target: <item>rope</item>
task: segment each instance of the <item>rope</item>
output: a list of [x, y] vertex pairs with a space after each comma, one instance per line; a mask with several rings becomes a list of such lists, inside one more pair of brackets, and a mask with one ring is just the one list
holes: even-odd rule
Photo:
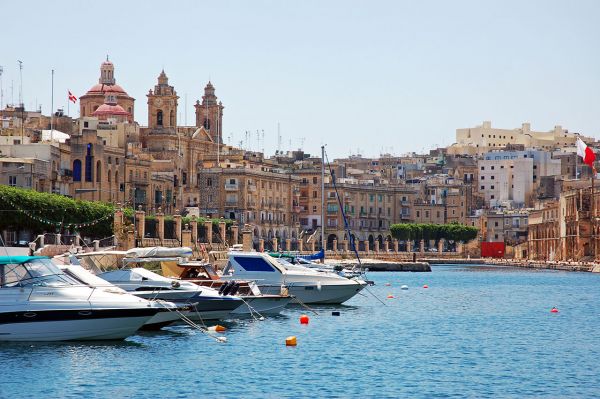
[[[252, 316], [255, 321], [261, 321], [265, 320], [265, 317], [262, 315], [247, 302], [247, 301], [243, 299], [245, 298], [239, 297], [244, 303], [248, 308], [250, 311], [251, 316]], [[259, 316], [258, 318], [253, 314], [255, 313]]]
[[181, 320], [189, 326], [197, 330], [214, 339], [218, 342], [223, 343], [227, 341], [226, 337], [222, 337], [216, 336], [210, 333], [207, 328], [199, 314], [194, 306], [194, 309], [198, 315], [200, 320], [205, 326], [201, 326], [195, 323], [185, 315], [177, 308], [173, 309], [171, 307], [167, 306], [165, 301], [161, 300], [156, 300], [156, 304], [157, 303], [161, 305], [170, 312], [174, 312], [178, 314]]
[[295, 296], [291, 296], [293, 297], [291, 298], [303, 307], [312, 312], [316, 315], [318, 316], [320, 315], [318, 312], [307, 305], [305, 304], [301, 301]]

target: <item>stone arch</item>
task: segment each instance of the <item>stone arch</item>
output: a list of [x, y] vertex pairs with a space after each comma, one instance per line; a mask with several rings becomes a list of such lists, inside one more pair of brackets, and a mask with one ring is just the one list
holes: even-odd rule
[[374, 248], [374, 238], [372, 234], [369, 234], [368, 239], [369, 247], [370, 249]]
[[383, 237], [380, 233], [377, 238], [378, 243], [379, 241], [380, 248], [382, 247], [383, 243]]

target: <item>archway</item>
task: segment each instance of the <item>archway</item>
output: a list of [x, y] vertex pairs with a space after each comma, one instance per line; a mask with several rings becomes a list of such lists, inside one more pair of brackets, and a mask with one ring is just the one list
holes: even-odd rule
[[373, 235], [369, 235], [368, 237], [369, 249], [373, 249], [374, 245], [374, 239]]
[[329, 234], [327, 238], [327, 249], [334, 249], [333, 246], [334, 244], [334, 240], [337, 240], [337, 238], [336, 234]]

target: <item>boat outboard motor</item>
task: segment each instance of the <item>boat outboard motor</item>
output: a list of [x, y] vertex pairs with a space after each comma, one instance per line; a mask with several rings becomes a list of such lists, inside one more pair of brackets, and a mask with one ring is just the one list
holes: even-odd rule
[[238, 291], [240, 287], [240, 284], [236, 282], [233, 286], [231, 290], [229, 291], [229, 295], [235, 295]]

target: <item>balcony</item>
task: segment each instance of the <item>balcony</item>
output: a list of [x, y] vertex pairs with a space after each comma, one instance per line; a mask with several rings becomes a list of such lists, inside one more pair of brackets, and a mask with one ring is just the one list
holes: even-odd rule
[[225, 206], [228, 207], [233, 207], [237, 206], [238, 202], [237, 200], [226, 200], [225, 202]]
[[233, 184], [229, 183], [225, 183], [225, 190], [228, 191], [234, 191], [238, 190], [238, 184], [236, 183]]

